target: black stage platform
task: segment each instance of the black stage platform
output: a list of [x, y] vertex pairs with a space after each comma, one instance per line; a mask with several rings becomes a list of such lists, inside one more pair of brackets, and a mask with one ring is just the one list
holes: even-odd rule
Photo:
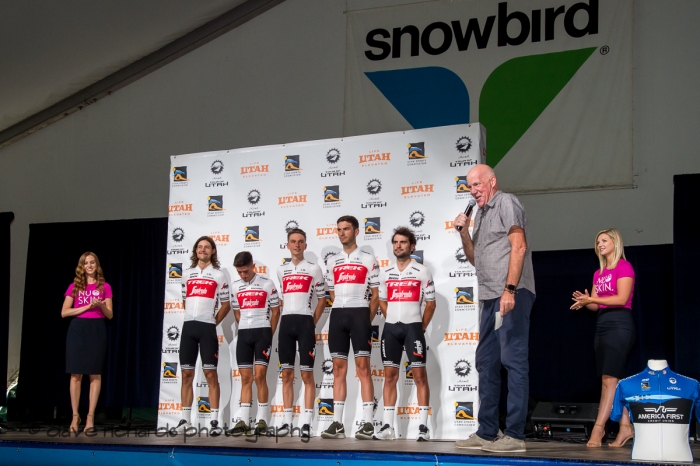
[[[416, 442], [412, 440], [378, 441], [361, 441], [351, 438], [340, 440], [324, 440], [317, 437], [304, 441], [297, 437], [208, 437], [204, 434], [190, 437], [175, 436], [159, 433], [152, 429], [132, 430], [121, 429], [99, 430], [88, 437], [83, 433], [70, 437], [65, 429], [52, 428], [48, 430], [8, 432], [0, 436], [0, 464], [117, 464], [121, 466], [128, 464], [210, 464], [221, 461], [231, 464], [245, 464], [261, 466], [358, 466], [373, 462], [383, 462], [382, 466], [405, 466], [406, 462], [435, 466], [457, 464], [503, 465], [508, 464], [533, 465], [635, 464], [630, 458], [631, 442], [623, 448], [587, 448], [584, 443], [579, 444], [567, 442], [531, 440], [527, 442], [528, 453], [499, 455], [455, 448], [453, 441]], [[691, 444], [696, 464], [700, 464], [700, 444]]]

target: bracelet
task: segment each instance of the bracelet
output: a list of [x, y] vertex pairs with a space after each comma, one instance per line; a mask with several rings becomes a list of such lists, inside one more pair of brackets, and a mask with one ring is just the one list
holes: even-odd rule
[[513, 290], [507, 289], [509, 288], [504, 288], [504, 292], [505, 291], [513, 295], [515, 294], [515, 291]]

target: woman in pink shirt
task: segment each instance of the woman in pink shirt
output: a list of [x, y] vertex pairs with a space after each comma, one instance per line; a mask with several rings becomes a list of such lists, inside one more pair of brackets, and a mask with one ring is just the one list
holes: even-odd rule
[[97, 256], [91, 252], [86, 252], [80, 257], [74, 281], [66, 290], [62, 311], [62, 317], [74, 317], [70, 323], [66, 341], [66, 372], [71, 374], [70, 383], [70, 394], [73, 416], [69, 432], [77, 433], [81, 421], [78, 411], [83, 374], [89, 374], [90, 381], [89, 402], [89, 411], [86, 418], [85, 431], [94, 430], [94, 413], [101, 387], [101, 379], [107, 347], [105, 319], [113, 318], [112, 293], [110, 285], [106, 283]]
[[[587, 447], [600, 447], [605, 433], [605, 426], [610, 414], [615, 391], [618, 382], [624, 375], [624, 368], [636, 335], [631, 309], [635, 277], [634, 271], [630, 263], [625, 260], [622, 238], [617, 229], [607, 229], [598, 233], [595, 242], [595, 250], [600, 262], [600, 268], [595, 271], [591, 295], [586, 289], [584, 293], [577, 291], [573, 293], [574, 304], [570, 308], [576, 310], [585, 307], [592, 311], [598, 312], [594, 342], [596, 361], [597, 375], [602, 377], [602, 388], [598, 414]], [[614, 442], [609, 444], [610, 447], [621, 447], [635, 435], [626, 408], [620, 423], [620, 429]]]

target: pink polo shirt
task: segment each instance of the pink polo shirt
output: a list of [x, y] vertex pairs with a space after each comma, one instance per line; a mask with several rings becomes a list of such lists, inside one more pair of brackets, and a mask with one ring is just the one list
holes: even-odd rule
[[[624, 259], [620, 258], [615, 268], [611, 270], [605, 268], [602, 273], [598, 270], [595, 271], [593, 282], [598, 297], [608, 297], [618, 295], [617, 280], [621, 278], [629, 277], [633, 279], [633, 286], [628, 299], [624, 307], [630, 309], [632, 308], [632, 301], [634, 289], [634, 284], [635, 276], [634, 271], [630, 263]], [[617, 306], [609, 306], [600, 304], [599, 308], [619, 307]]]
[[[110, 285], [104, 282], [104, 291], [100, 292], [97, 288], [97, 283], [87, 284], [85, 291], [79, 291], [74, 298], [73, 295], [74, 284], [72, 283], [67, 290], [64, 296], [73, 297], [73, 308], [83, 307], [91, 302], [93, 298], [103, 300], [107, 298], [112, 298], [112, 291]], [[74, 317], [83, 318], [105, 318], [105, 315], [100, 307], [92, 307], [83, 313]]]

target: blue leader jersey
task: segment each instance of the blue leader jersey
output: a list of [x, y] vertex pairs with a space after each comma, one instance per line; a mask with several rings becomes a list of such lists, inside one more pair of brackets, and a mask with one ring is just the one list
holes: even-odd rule
[[676, 373], [667, 368], [659, 371], [652, 370], [647, 367], [645, 371], [622, 380], [617, 384], [610, 420], [619, 421], [623, 413], [623, 408], [627, 408], [635, 430], [635, 435], [631, 458], [636, 460], [659, 461], [678, 461], [693, 462], [688, 435], [693, 409], [696, 417], [700, 419], [700, 384], [695, 380]]

